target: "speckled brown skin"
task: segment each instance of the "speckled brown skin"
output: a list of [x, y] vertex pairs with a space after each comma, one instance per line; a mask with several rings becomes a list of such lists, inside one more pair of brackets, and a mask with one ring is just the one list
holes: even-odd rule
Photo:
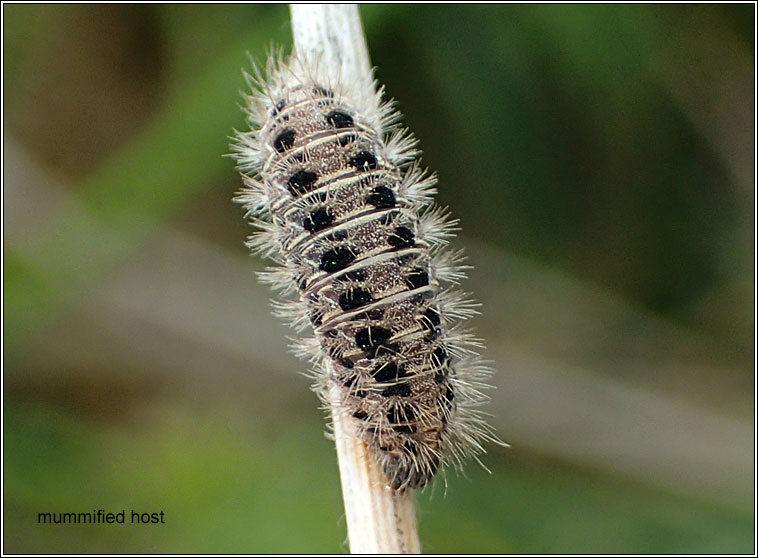
[[[461, 325], [476, 312], [475, 305], [454, 287], [465, 277], [461, 254], [446, 247], [457, 222], [433, 203], [436, 178], [421, 167], [414, 137], [398, 125], [399, 115], [372, 78], [339, 75], [318, 60], [271, 56], [265, 72], [249, 78], [252, 92], [245, 100], [251, 131], [237, 133], [232, 149], [245, 186], [238, 196], [256, 230], [247, 245], [277, 263], [258, 276], [289, 298], [274, 301], [275, 313], [300, 331], [312, 328], [314, 333], [293, 343], [294, 351], [313, 362], [314, 387], [332, 414], [339, 413], [371, 450], [396, 490], [424, 487], [446, 464], [460, 467], [464, 459], [484, 452], [484, 441], [500, 443], [479, 407], [488, 400], [482, 391], [492, 371], [478, 356], [479, 341]], [[336, 405], [332, 391], [339, 389], [340, 401]]]
[[400, 195], [401, 172], [395, 162], [383, 158], [382, 138], [361, 122], [360, 115], [326, 89], [316, 86], [289, 89], [274, 105], [260, 132], [261, 143], [271, 146], [260, 173], [269, 186], [281, 192], [270, 209], [274, 225], [279, 229], [281, 249], [293, 274], [302, 300], [307, 304], [310, 319], [322, 349], [333, 360], [333, 380], [341, 386], [342, 405], [359, 423], [360, 434], [374, 453], [395, 488], [418, 488], [424, 486], [440, 467], [443, 438], [456, 405], [448, 351], [443, 341], [445, 322], [435, 301], [440, 287], [430, 263], [430, 244], [425, 241], [414, 204]]

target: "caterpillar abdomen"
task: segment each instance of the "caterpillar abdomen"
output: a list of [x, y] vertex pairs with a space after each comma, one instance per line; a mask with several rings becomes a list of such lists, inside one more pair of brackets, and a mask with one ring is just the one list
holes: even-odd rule
[[463, 276], [454, 256], [442, 249], [452, 228], [440, 211], [430, 207], [435, 178], [427, 175], [413, 162], [415, 139], [392, 125], [398, 115], [373, 92], [373, 83], [348, 83], [294, 59], [288, 64], [270, 64], [268, 80], [259, 80], [260, 94], [250, 98], [253, 133], [240, 134], [237, 155], [248, 188], [241, 198], [262, 229], [251, 244], [283, 265], [267, 276], [286, 290], [296, 289], [299, 300], [280, 305], [280, 313], [289, 316], [298, 327], [311, 323], [317, 342], [314, 347], [321, 389], [333, 381], [340, 387], [342, 411], [352, 416], [358, 433], [373, 452], [395, 489], [423, 487], [446, 460], [457, 461], [465, 450], [481, 451], [479, 440], [494, 437], [474, 407], [483, 399], [471, 381], [488, 371], [470, 356], [471, 338], [455, 330], [451, 320], [472, 314], [471, 305], [441, 286]]

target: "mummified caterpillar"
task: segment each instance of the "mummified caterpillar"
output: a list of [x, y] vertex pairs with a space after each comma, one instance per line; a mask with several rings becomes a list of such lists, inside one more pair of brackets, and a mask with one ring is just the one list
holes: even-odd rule
[[253, 224], [261, 229], [250, 238], [249, 246], [274, 260], [279, 265], [262, 273], [262, 279], [298, 299], [275, 303], [278, 313], [300, 329], [312, 326], [315, 335], [303, 340], [295, 350], [313, 359], [316, 390], [325, 401], [330, 381], [340, 386], [341, 411], [352, 416], [356, 431], [372, 451], [395, 489], [423, 487], [448, 461], [458, 465], [464, 456], [483, 452], [482, 441], [497, 439], [477, 408], [484, 401], [482, 380], [491, 372], [475, 353], [478, 342], [457, 323], [475, 313], [474, 305], [449, 287], [464, 277], [461, 254], [444, 249], [456, 223], [431, 202], [436, 178], [419, 167], [415, 138], [397, 125], [399, 117], [391, 102], [383, 102], [375, 81], [341, 76], [320, 64], [271, 56], [266, 75], [248, 79], [254, 93], [245, 98], [252, 131], [238, 134], [233, 148], [245, 185], [237, 200], [243, 203]]

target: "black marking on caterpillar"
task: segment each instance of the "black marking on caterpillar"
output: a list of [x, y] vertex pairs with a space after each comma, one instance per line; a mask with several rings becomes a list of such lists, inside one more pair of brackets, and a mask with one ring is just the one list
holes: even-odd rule
[[455, 224], [432, 203], [436, 178], [420, 168], [413, 136], [396, 125], [399, 117], [391, 102], [383, 102], [374, 81], [336, 75], [323, 65], [271, 57], [266, 74], [249, 79], [253, 92], [246, 100], [252, 132], [238, 133], [233, 150], [246, 186], [236, 199], [245, 205], [249, 217], [260, 230], [251, 237], [249, 246], [279, 263], [281, 267], [261, 274], [263, 279], [298, 299], [277, 305], [277, 312], [298, 328], [313, 327], [315, 336], [304, 339], [297, 351], [312, 358], [317, 392], [326, 402], [329, 385], [338, 384], [341, 394], [340, 411], [354, 421], [356, 431], [370, 448], [396, 490], [424, 487], [444, 463], [459, 466], [463, 457], [483, 453], [482, 441], [500, 442], [478, 408], [487, 399], [479, 390], [492, 371], [475, 355], [479, 342], [460, 327], [460, 321], [475, 313], [472, 305], [450, 288], [464, 276], [460, 255], [445, 248]]

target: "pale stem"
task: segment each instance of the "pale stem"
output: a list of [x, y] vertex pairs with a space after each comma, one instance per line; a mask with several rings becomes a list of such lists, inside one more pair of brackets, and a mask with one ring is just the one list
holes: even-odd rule
[[[335, 441], [337, 451], [348, 532], [350, 551], [355, 554], [420, 553], [415, 514], [414, 490], [399, 492], [390, 488], [388, 480], [364, 442], [356, 434], [352, 418], [340, 412], [340, 388], [330, 382], [330, 394]], [[290, 4], [295, 52], [299, 57], [315, 59], [337, 70], [340, 76], [368, 77], [371, 68], [364, 34], [357, 5]]]

